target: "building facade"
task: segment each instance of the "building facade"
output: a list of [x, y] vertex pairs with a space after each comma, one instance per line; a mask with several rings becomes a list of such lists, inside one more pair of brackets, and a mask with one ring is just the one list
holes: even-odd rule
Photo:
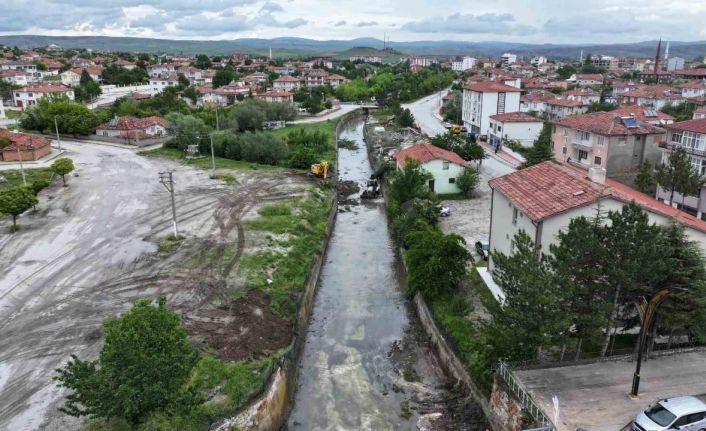
[[463, 92], [462, 115], [464, 125], [472, 135], [488, 135], [490, 132], [490, 115], [501, 114], [520, 111], [520, 99], [521, 89], [494, 81], [482, 81], [465, 86]]

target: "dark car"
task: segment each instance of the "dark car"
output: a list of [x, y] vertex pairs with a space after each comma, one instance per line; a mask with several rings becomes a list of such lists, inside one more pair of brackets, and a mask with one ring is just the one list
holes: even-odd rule
[[489, 245], [488, 241], [482, 240], [481, 241], [477, 241], [475, 244], [475, 248], [477, 252], [483, 259], [487, 261], [489, 256]]

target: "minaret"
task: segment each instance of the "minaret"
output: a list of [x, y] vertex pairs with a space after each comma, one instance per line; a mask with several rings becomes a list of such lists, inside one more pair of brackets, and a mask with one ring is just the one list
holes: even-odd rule
[[658, 74], [660, 61], [661, 53], [661, 37], [660, 37], [657, 48], [655, 59], [654, 70], [654, 74], [655, 82], [658, 82]]
[[269, 58], [271, 61], [273, 57], [272, 56], [272, 49], [270, 46], [269, 51]]
[[666, 47], [664, 57], [664, 65], [665, 65], [664, 69], [666, 70], [668, 69], [668, 65], [669, 53], [670, 42], [668, 40]]
[[583, 63], [583, 50], [581, 50], [580, 53], [580, 63]]

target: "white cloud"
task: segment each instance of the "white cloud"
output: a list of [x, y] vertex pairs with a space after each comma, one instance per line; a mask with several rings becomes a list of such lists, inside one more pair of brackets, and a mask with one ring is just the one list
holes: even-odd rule
[[498, 35], [507, 34], [527, 34], [535, 31], [532, 27], [518, 23], [512, 14], [506, 13], [501, 14], [489, 13], [477, 15], [469, 14], [462, 14], [458, 12], [445, 17], [435, 16], [429, 17], [416, 21], [408, 22], [402, 26], [402, 30], [405, 30], [416, 33], [450, 33], [473, 34], [494, 34]]

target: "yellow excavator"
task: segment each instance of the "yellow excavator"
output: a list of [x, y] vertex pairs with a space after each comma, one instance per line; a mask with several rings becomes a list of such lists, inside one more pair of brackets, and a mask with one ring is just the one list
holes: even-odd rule
[[457, 124], [453, 124], [451, 127], [451, 133], [456, 134], [460, 134], [462, 130], [461, 131], [461, 126]]
[[310, 174], [314, 176], [320, 177], [327, 180], [329, 168], [329, 164], [327, 160], [323, 160], [319, 162], [321, 163], [312, 164], [310, 170]]

